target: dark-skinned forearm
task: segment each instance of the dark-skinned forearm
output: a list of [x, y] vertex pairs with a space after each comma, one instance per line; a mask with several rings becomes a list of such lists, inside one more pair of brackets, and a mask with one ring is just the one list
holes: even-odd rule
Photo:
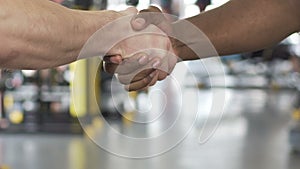
[[[276, 0], [266, 0], [262, 1], [258, 0], [232, 0], [224, 5], [213, 10], [205, 12], [196, 16], [185, 19], [192, 23], [202, 31], [209, 39], [219, 54], [220, 55], [225, 55], [256, 50], [264, 48], [277, 43], [289, 35], [300, 30], [300, 17], [299, 10], [294, 6], [297, 4], [299, 8], [299, 0], [293, 0], [284, 1]], [[186, 60], [191, 60], [200, 58], [209, 57], [209, 53], [204, 53], [199, 56], [195, 55], [187, 46], [177, 41], [175, 45], [174, 45], [181, 59]], [[176, 28], [176, 23], [172, 25]]]

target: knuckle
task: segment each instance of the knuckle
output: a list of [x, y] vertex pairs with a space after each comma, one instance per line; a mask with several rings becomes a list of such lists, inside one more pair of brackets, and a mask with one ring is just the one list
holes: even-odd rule
[[152, 79], [149, 77], [147, 77], [142, 80], [144, 81], [142, 81], [144, 85], [148, 85], [151, 81]]

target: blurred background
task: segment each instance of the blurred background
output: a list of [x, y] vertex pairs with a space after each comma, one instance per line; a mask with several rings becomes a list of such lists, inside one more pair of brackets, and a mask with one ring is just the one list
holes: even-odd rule
[[[199, 168], [224, 169], [299, 169], [300, 163], [300, 34], [294, 34], [276, 45], [264, 50], [221, 57], [223, 73], [208, 73], [207, 69], [213, 69], [218, 65], [214, 58], [177, 64], [173, 74], [169, 78], [146, 91], [125, 93], [120, 84], [115, 81], [114, 77], [102, 71], [99, 58], [93, 58], [58, 67], [53, 69], [37, 70], [0, 70], [0, 169], [72, 169], [151, 168], [172, 168], [177, 169], [185, 168], [194, 169]], [[118, 149], [125, 149], [134, 152], [145, 147], [138, 146], [127, 149], [127, 144], [121, 142], [119, 138], [106, 133], [106, 123], [121, 134], [133, 137], [149, 137], [157, 135], [167, 129], [179, 110], [186, 118], [179, 123], [184, 126], [190, 119], [194, 119], [193, 128], [184, 139], [170, 150], [154, 157], [142, 159], [136, 159], [121, 157], [99, 147], [96, 143], [97, 137]], [[227, 0], [52, 0], [67, 7], [82, 10], [121, 10], [133, 5], [140, 9], [146, 8], [151, 4], [157, 5], [165, 12], [183, 18], [189, 17], [222, 5]], [[226, 93], [223, 110], [219, 115], [210, 114], [214, 90], [221, 90]], [[204, 127], [211, 132], [211, 136], [199, 141], [199, 135]], [[78, 84], [83, 94], [79, 97], [73, 97], [74, 83]], [[165, 118], [150, 126], [142, 123], [146, 121], [156, 120], [161, 117], [161, 111]], [[150, 150], [166, 143], [156, 142], [150, 147], [145, 148]], [[75, 66], [81, 72], [74, 81]], [[74, 107], [74, 102], [81, 102], [80, 109]], [[181, 100], [189, 104], [178, 105], [177, 100]], [[84, 126], [80, 125], [79, 119], [84, 119]], [[225, 83], [221, 82], [225, 75]], [[177, 84], [173, 79], [179, 80]], [[91, 72], [96, 76], [90, 76]]]

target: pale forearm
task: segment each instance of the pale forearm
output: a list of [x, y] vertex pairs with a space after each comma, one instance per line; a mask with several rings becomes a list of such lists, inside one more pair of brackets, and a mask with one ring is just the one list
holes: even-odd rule
[[1, 20], [0, 25], [0, 35], [1, 39], [0, 46], [0, 66], [3, 68], [24, 68], [35, 69], [46, 68], [66, 64], [76, 60], [79, 53], [86, 40], [96, 31], [109, 21], [119, 17], [117, 13], [108, 11], [96, 12], [88, 12], [71, 10], [46, 0], [30, 0], [26, 1], [22, 0], [1, 0], [0, 15]]
[[[210, 40], [220, 55], [224, 55], [261, 49], [278, 42], [291, 34], [300, 30], [300, 16], [298, 8], [299, 6], [299, 0], [289, 0], [285, 1], [277, 0], [233, 0], [218, 8], [188, 19], [187, 20], [197, 26]], [[185, 52], [189, 51], [186, 46], [181, 46], [178, 50], [180, 57], [184, 60], [196, 59], [200, 57], [210, 57], [205, 55], [201, 56], [197, 56], [191, 52], [188, 54]]]

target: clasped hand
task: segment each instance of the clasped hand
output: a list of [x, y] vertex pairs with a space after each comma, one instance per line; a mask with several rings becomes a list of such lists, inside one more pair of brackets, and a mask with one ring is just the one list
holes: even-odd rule
[[115, 74], [120, 83], [124, 84], [126, 90], [130, 91], [139, 90], [143, 90], [155, 84], [157, 81], [165, 79], [173, 70], [177, 62], [177, 57], [174, 52], [171, 41], [167, 35], [171, 30], [166, 19], [159, 9], [155, 7], [150, 7], [149, 9], [141, 11], [140, 13], [132, 18], [131, 25], [133, 30], [141, 33], [127, 38], [121, 41], [112, 47], [103, 59], [103, 67], [106, 72]]

